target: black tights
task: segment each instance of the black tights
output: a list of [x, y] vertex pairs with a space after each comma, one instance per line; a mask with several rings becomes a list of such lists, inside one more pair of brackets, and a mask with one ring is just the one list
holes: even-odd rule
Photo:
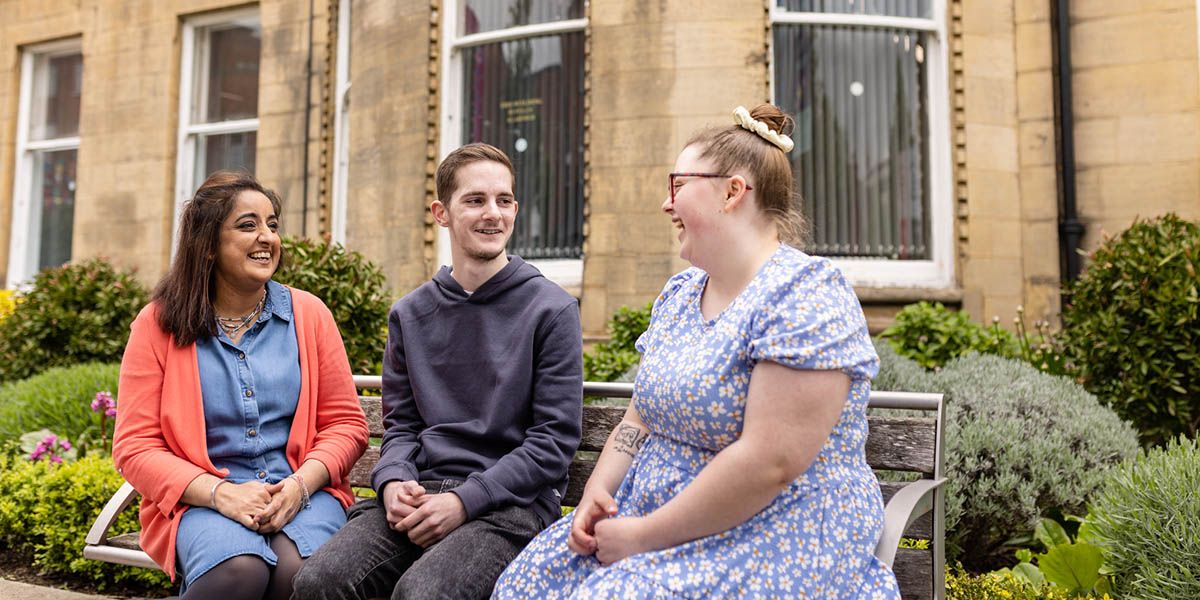
[[238, 555], [221, 562], [195, 580], [187, 589], [180, 600], [201, 600], [215, 598], [226, 600], [287, 600], [292, 594], [292, 580], [304, 561], [294, 543], [281, 531], [270, 537], [270, 544], [278, 559], [277, 564], [272, 567], [257, 555]]

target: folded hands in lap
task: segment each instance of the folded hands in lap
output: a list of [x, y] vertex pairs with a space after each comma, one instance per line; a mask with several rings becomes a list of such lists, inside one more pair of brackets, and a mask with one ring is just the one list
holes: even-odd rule
[[229, 483], [220, 485], [216, 491], [216, 508], [221, 514], [251, 530], [261, 533], [273, 533], [280, 530], [295, 517], [300, 508], [303, 495], [296, 480], [288, 478], [276, 483], [267, 485], [257, 481], [250, 481], [239, 484]]
[[393, 481], [384, 486], [383, 501], [387, 520], [392, 529], [400, 533], [406, 533], [412, 542], [424, 548], [428, 547], [439, 541], [466, 521], [466, 511], [462, 502], [455, 493], [427, 494], [424, 488], [414, 481]]

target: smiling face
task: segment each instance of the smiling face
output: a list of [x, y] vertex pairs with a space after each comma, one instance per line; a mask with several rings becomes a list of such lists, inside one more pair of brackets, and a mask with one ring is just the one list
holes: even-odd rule
[[438, 224], [449, 229], [452, 254], [483, 263], [504, 258], [505, 247], [512, 234], [513, 226], [518, 210], [518, 205], [513, 193], [513, 180], [509, 169], [503, 164], [487, 160], [480, 160], [465, 165], [458, 169], [456, 176], [457, 186], [447, 203], [436, 200], [433, 204], [433, 215]]
[[215, 270], [218, 288], [225, 287], [247, 292], [262, 287], [274, 274], [279, 265], [280, 257], [280, 238], [278, 234], [278, 218], [270, 200], [260, 192], [252, 190], [243, 190], [235, 197], [232, 209], [222, 222], [218, 242]]
[[[697, 266], [703, 265], [704, 247], [703, 240], [710, 239], [718, 224], [715, 217], [721, 209], [723, 196], [722, 187], [726, 185], [727, 179], [717, 178], [680, 177], [674, 180], [674, 204], [669, 193], [660, 208], [671, 217], [672, 223], [677, 230], [680, 243], [680, 257]], [[678, 156], [673, 173], [711, 173], [714, 167], [710, 161], [700, 158], [702, 147], [693, 145], [685, 148]]]

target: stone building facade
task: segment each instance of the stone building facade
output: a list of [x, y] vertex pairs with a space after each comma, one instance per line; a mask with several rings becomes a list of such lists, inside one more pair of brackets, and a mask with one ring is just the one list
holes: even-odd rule
[[[435, 166], [442, 155], [469, 138], [496, 142], [515, 155], [522, 178], [530, 178], [520, 218], [531, 222], [520, 243], [545, 255], [535, 263], [580, 298], [585, 335], [603, 337], [605, 320], [618, 306], [644, 304], [681, 267], [673, 231], [659, 210], [674, 158], [691, 133], [704, 125], [727, 124], [732, 107], [771, 100], [798, 109], [798, 175], [815, 159], [809, 202], [820, 248], [839, 256], [877, 330], [905, 303], [928, 298], [964, 308], [977, 318], [1011, 318], [1020, 304], [1033, 319], [1059, 312], [1062, 163], [1058, 153], [1053, 0], [908, 0], [892, 3], [807, 0], [260, 0], [0, 0], [0, 269], [12, 288], [48, 261], [102, 255], [154, 282], [170, 261], [175, 210], [209, 167], [247, 166], [285, 199], [285, 232], [339, 241], [382, 265], [397, 296], [424, 282], [444, 258], [444, 243], [428, 214]], [[1196, 0], [1069, 0], [1069, 38], [1076, 193], [1085, 250], [1140, 217], [1172, 212], [1200, 219], [1200, 67]]]

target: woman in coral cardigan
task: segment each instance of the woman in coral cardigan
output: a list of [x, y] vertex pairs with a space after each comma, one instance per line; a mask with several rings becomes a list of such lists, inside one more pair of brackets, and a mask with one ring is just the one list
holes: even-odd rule
[[112, 455], [119, 471], [143, 495], [140, 511], [142, 548], [172, 577], [181, 572], [183, 598], [289, 598], [298, 566], [345, 522], [344, 510], [353, 497], [346, 477], [366, 446], [368, 432], [340, 334], [329, 310], [313, 295], [271, 281], [281, 262], [278, 197], [245, 173], [219, 172], [209, 177], [185, 206], [180, 223], [178, 249], [170, 270], [155, 290], [153, 301], [135, 319], [120, 372], [120, 409]]

